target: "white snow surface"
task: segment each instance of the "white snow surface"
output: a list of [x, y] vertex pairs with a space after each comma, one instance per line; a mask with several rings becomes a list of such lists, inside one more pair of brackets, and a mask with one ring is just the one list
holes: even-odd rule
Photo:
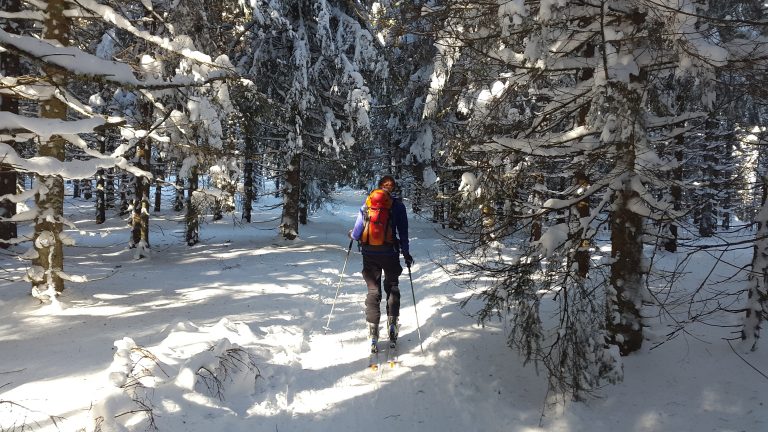
[[[411, 251], [415, 259], [412, 292], [407, 271], [400, 278], [402, 293], [400, 354], [398, 366], [369, 370], [364, 315], [365, 287], [360, 276], [361, 258], [354, 245], [342, 279], [350, 229], [364, 196], [361, 191], [343, 190], [336, 195], [337, 203], [313, 216], [297, 241], [283, 241], [276, 236], [275, 198], [262, 198], [257, 207], [252, 225], [234, 224], [231, 218], [203, 224], [200, 245], [185, 246], [180, 215], [170, 210], [151, 214], [152, 258], [137, 260], [126, 246], [130, 232], [117, 217], [100, 226], [93, 224], [93, 203], [68, 197], [66, 215], [78, 228], [67, 232], [78, 244], [67, 248], [66, 272], [89, 275], [90, 283], [71, 284], [53, 305], [42, 305], [29, 295], [28, 283], [8, 277], [0, 281], [0, 430], [79, 431], [95, 431], [93, 418], [102, 417], [101, 431], [150, 431], [146, 415], [134, 403], [121, 386], [131, 382], [128, 371], [142, 371], [136, 393], [152, 410], [158, 431], [312, 431], [534, 432], [768, 431], [765, 389], [768, 361], [763, 340], [761, 350], [737, 355], [722, 338], [732, 336], [731, 328], [691, 325], [688, 334], [649, 350], [667, 334], [666, 322], [650, 321], [644, 350], [624, 358], [624, 382], [601, 389], [598, 397], [582, 403], [549, 398], [544, 370], [540, 376], [505, 345], [505, 323], [492, 322], [482, 328], [458, 305], [469, 293], [453, 282], [435, 262], [454, 260], [441, 235], [449, 232], [411, 214]], [[230, 369], [219, 399], [194, 374], [203, 367], [216, 371], [218, 356], [234, 348], [249, 354], [257, 368]], [[706, 254], [689, 264], [680, 286], [695, 289], [716, 261]], [[8, 250], [0, 255], [3, 269], [24, 267]], [[738, 266], [750, 259], [747, 249], [723, 256]], [[738, 289], [743, 280], [729, 279], [715, 289]], [[716, 267], [713, 274], [723, 279], [734, 271], [727, 265]], [[328, 331], [323, 330], [338, 286], [339, 293]], [[722, 316], [721, 324], [737, 324], [736, 316]], [[415, 296], [420, 327], [416, 326]]]

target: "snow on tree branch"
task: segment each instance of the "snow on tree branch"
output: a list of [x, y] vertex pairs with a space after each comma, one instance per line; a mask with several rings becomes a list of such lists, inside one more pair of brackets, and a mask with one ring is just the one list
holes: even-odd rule
[[176, 49], [169, 47], [171, 51], [208, 66], [195, 71], [198, 75], [177, 75], [169, 79], [157, 78], [141, 79], [137, 77], [134, 70], [130, 65], [109, 60], [87, 53], [75, 47], [62, 47], [33, 37], [12, 34], [0, 29], [0, 44], [5, 48], [29, 58], [59, 67], [76, 75], [99, 77], [107, 81], [131, 87], [151, 88], [158, 89], [188, 86], [193, 85], [200, 85], [234, 76], [229, 60], [224, 56], [217, 58], [215, 63], [211, 62], [210, 57], [188, 49]]
[[215, 68], [232, 68], [227, 62], [223, 62], [218, 59], [216, 61], [212, 61], [210, 56], [201, 52], [191, 49], [187, 45], [188, 38], [185, 36], [178, 38], [181, 42], [152, 35], [145, 31], [140, 30], [135, 27], [125, 18], [109, 6], [103, 5], [91, 0], [79, 0], [75, 2], [93, 15], [84, 15], [84, 17], [98, 17], [122, 30], [126, 31], [137, 37], [152, 43], [166, 50], [177, 54], [201, 64], [205, 64]]
[[27, 117], [5, 111], [0, 112], [0, 130], [24, 129], [41, 136], [47, 136], [63, 134], [91, 133], [94, 129], [107, 123], [107, 120], [97, 117], [88, 119], [68, 121], [50, 119]]
[[60, 161], [52, 157], [34, 157], [27, 159], [22, 157], [9, 145], [0, 142], [0, 161], [21, 171], [37, 173], [42, 176], [59, 176], [65, 179], [79, 179], [94, 176], [99, 169], [117, 167], [132, 173], [137, 176], [152, 178], [152, 174], [135, 167], [122, 157], [106, 156], [89, 160]]

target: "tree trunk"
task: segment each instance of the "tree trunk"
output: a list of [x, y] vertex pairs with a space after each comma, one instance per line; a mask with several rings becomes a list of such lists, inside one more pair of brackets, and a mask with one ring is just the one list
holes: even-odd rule
[[734, 166], [733, 151], [736, 141], [735, 133], [729, 132], [724, 135], [724, 144], [721, 158], [725, 161], [722, 165], [726, 167], [723, 171], [722, 176], [726, 182], [721, 189], [723, 194], [722, 203], [722, 228], [726, 230], [730, 229], [731, 225], [731, 210], [734, 200], [734, 188], [729, 186], [733, 180], [733, 172], [732, 167]]
[[[149, 209], [150, 179], [142, 176], [140, 177], [134, 177], [135, 184], [132, 217], [132, 230], [131, 247], [136, 248], [134, 256], [135, 260], [150, 256], [149, 225]], [[135, 148], [135, 166], [140, 169], [146, 172], [151, 172], [151, 143], [148, 137], [144, 137], [137, 142]], [[151, 125], [151, 120], [153, 112], [153, 105], [146, 101], [139, 104], [142, 127], [148, 129]]]
[[646, 135], [643, 117], [639, 114], [642, 110], [642, 96], [637, 89], [643, 87], [638, 84], [632, 87], [622, 83], [615, 83], [613, 87], [615, 109], [621, 119], [616, 126], [617, 130], [629, 128], [633, 131], [627, 138], [622, 137], [614, 143], [622, 174], [620, 189], [614, 191], [613, 211], [610, 216], [611, 238], [611, 255], [613, 259], [606, 296], [607, 302], [607, 326], [609, 343], [617, 346], [622, 356], [641, 349], [643, 339], [643, 325], [640, 310], [642, 300], [644, 267], [643, 252], [643, 217], [632, 209], [644, 206], [637, 191], [632, 186], [640, 182], [636, 177], [636, 154]]
[[283, 192], [283, 205], [280, 229], [280, 235], [287, 240], [294, 240], [298, 235], [300, 181], [301, 153], [296, 153], [291, 157], [286, 171]]
[[162, 201], [162, 178], [156, 178], [155, 184], [154, 209], [153, 207], [154, 212], [158, 213], [161, 211], [162, 205], [161, 207]]
[[[17, 223], [7, 220], [17, 214], [16, 202], [8, 199], [0, 199], [0, 248], [7, 248], [10, 244], [8, 240], [17, 239]], [[16, 171], [8, 164], [0, 163], [0, 196], [16, 194], [18, 178]], [[7, 76], [21, 76], [20, 57], [8, 51], [2, 51], [0, 55], [0, 75]], [[0, 95], [0, 111], [19, 114], [19, 100], [11, 95]], [[21, 0], [0, 0], [0, 9], [11, 13], [21, 11]], [[3, 28], [7, 33], [16, 33], [15, 26], [11, 25], [11, 20], [5, 20]]]
[[184, 190], [184, 183], [183, 179], [177, 178], [176, 183], [176, 190], [174, 202], [174, 210], [178, 212], [182, 211], [184, 208], [184, 204], [186, 200]]
[[114, 168], [110, 168], [106, 170], [105, 183], [105, 207], [109, 209], [113, 209], [116, 207], [115, 178], [115, 172]]
[[[590, 241], [584, 235], [583, 229], [578, 229], [577, 234], [578, 247], [575, 255], [575, 259], [577, 266], [577, 274], [582, 278], [586, 278], [588, 273], [590, 260], [589, 253]], [[578, 215], [580, 219], [587, 218], [590, 214], [590, 208], [589, 197], [579, 201], [576, 205]], [[589, 180], [584, 172], [578, 171], [575, 176], [576, 182], [582, 191], [586, 190], [589, 185]], [[582, 223], [579, 220], [579, 225]]]
[[[152, 172], [155, 176], [154, 184], [155, 188], [153, 211], [156, 213], [160, 212], [162, 208], [162, 189], [165, 178], [166, 169], [166, 165], [164, 161], [158, 160], [155, 165], [155, 167]], [[152, 162], [150, 160], [150, 166], [152, 166]]]
[[[33, 267], [27, 272], [33, 287], [33, 293], [53, 296], [52, 292], [42, 293], [52, 288], [57, 294], [64, 290], [64, 282], [59, 274], [63, 269], [63, 245], [59, 236], [63, 229], [64, 179], [60, 176], [51, 175], [49, 176], [38, 176], [38, 191], [35, 196], [38, 213], [35, 224], [34, 245], [37, 255], [33, 260]], [[47, 3], [44, 25], [43, 38], [57, 41], [63, 46], [69, 45], [69, 23], [64, 14], [67, 3], [63, 0], [52, 0]], [[65, 159], [65, 141], [59, 135], [53, 135], [46, 141], [41, 141], [37, 154], [42, 157], [50, 157], [61, 161]], [[55, 97], [40, 103], [40, 117], [47, 119], [66, 120], [67, 104]], [[56, 67], [44, 66], [44, 71], [53, 84], [64, 87], [68, 77], [61, 75]]]
[[302, 225], [306, 225], [308, 222], [308, 215], [310, 206], [309, 197], [309, 189], [306, 182], [302, 180], [300, 183], [301, 187], [299, 195], [299, 223]]
[[[105, 184], [105, 170], [102, 168], [98, 168], [96, 176], [96, 224], [103, 224], [106, 220], [106, 207]], [[106, 140], [109, 139], [105, 137], [99, 140], [99, 151], [104, 155], [106, 151]]]
[[[673, 183], [670, 188], [670, 192], [673, 203], [673, 208], [677, 213], [682, 207], [683, 155], [684, 138], [682, 134], [677, 137], [677, 148], [675, 151], [675, 157], [678, 164], [672, 171], [672, 177]], [[676, 223], [670, 223], [668, 226], [668, 232], [669, 238], [667, 238], [664, 244], [665, 250], [669, 252], [676, 252], [678, 244], [678, 227]]]
[[87, 179], [83, 179], [81, 183], [81, 186], [83, 194], [83, 198], [87, 200], [89, 200], [93, 197], [92, 190], [92, 186], [91, 179], [89, 178]]
[[[698, 221], [698, 226], [699, 234], [703, 237], [710, 237], [715, 234], [717, 226], [717, 199], [714, 192], [719, 187], [720, 163], [719, 156], [715, 153], [716, 149], [704, 148], [704, 155], [703, 180], [702, 182], [705, 186], [700, 208], [701, 212]], [[719, 136], [719, 123], [715, 120], [708, 120], [706, 123], [706, 131], [708, 136]]]
[[706, 194], [705, 197], [704, 203], [701, 208], [701, 212], [698, 227], [699, 235], [703, 237], [711, 237], [714, 235], [717, 222], [716, 221], [716, 210], [713, 201], [714, 197], [710, 194]]
[[642, 276], [640, 272], [642, 261], [642, 218], [631, 210], [631, 203], [638, 198], [638, 194], [630, 186], [631, 179], [627, 178], [623, 183], [624, 188], [615, 192], [614, 210], [611, 214], [611, 255], [614, 261], [611, 265], [610, 285], [608, 295], [608, 319], [607, 327], [613, 344], [618, 345], [621, 355], [626, 355], [641, 348], [643, 337], [642, 323], [639, 310], [640, 302], [639, 293], [642, 287]]
[[176, 186], [175, 191], [174, 206], [174, 210], [178, 212], [182, 211], [184, 208], [185, 199], [184, 192], [184, 179], [179, 176], [179, 172], [180, 170], [178, 162], [174, 163], [175, 177], [175, 184]]
[[195, 166], [190, 169], [189, 186], [186, 202], [186, 206], [187, 208], [185, 220], [186, 226], [186, 241], [189, 246], [193, 246], [199, 242], [199, 210], [198, 206], [194, 204], [193, 196], [198, 187], [198, 178], [197, 167]]
[[136, 179], [128, 180], [132, 178], [126, 173], [121, 171], [120, 178], [119, 194], [120, 198], [120, 207], [119, 212], [120, 216], [124, 216], [128, 214], [130, 210], [131, 204], [130, 206], [131, 190], [131, 183]]
[[[457, 199], [449, 199], [447, 207], [448, 214], [447, 219], [449, 228], [455, 230], [460, 230], [464, 224], [463, 221], [461, 206]], [[451, 193], [448, 195], [452, 197], [459, 188], [460, 182], [455, 171], [451, 173], [449, 185]]]
[[480, 236], [482, 245], [487, 245], [495, 240], [495, 231], [497, 220], [496, 211], [495, 207], [484, 202], [480, 207], [481, 211], [481, 234]]
[[442, 228], [445, 229], [445, 202], [447, 194], [445, 191], [445, 183], [441, 181], [438, 184], [436, 188], [436, 195], [434, 200], [432, 218], [432, 223], [437, 223], [441, 224]]
[[242, 219], [249, 223], [252, 221], [252, 215], [254, 195], [253, 163], [251, 159], [247, 158], [244, 163], [244, 178], [243, 193], [241, 198], [242, 210]]
[[212, 215], [212, 219], [213, 221], [217, 221], [223, 219], [223, 202], [219, 197], [215, 197], [213, 202]]
[[[135, 177], [135, 194], [133, 203], [132, 222], [132, 230], [131, 247], [136, 249], [135, 258], [140, 259], [149, 256], [150, 245], [149, 238], [149, 205], [150, 179], [143, 177]], [[136, 167], [145, 171], [149, 171], [149, 160], [151, 152], [150, 144], [148, 139], [141, 139], [136, 146]]]
[[768, 315], [768, 210], [766, 206], [767, 202], [765, 198], [768, 190], [768, 179], [762, 175], [763, 200], [762, 209], [758, 214], [757, 222], [758, 226], [755, 243], [753, 249], [752, 267], [748, 277], [749, 281], [747, 303], [745, 307], [745, 315], [741, 335], [742, 339], [752, 351], [756, 350], [762, 324]]
[[[541, 215], [535, 215], [532, 219], [531, 226], [530, 241], [535, 242], [540, 241], [543, 233], [543, 221]], [[539, 187], [534, 187], [531, 194], [534, 208], [541, 208], [545, 198], [541, 192]], [[544, 183], [544, 177], [540, 174], [536, 174], [538, 184]]]
[[413, 168], [413, 172], [414, 180], [411, 186], [412, 193], [411, 194], [411, 207], [414, 214], [420, 214], [422, 210], [424, 183], [424, 174], [425, 168], [424, 163], [418, 162]]
[[252, 214], [254, 195], [254, 170], [253, 157], [255, 144], [253, 136], [249, 133], [245, 138], [244, 161], [243, 169], [244, 173], [242, 201], [242, 219], [249, 223], [252, 221]]
[[281, 185], [280, 178], [281, 177], [277, 176], [275, 178], [275, 189], [274, 196], [275, 198], [279, 198], [281, 195]]

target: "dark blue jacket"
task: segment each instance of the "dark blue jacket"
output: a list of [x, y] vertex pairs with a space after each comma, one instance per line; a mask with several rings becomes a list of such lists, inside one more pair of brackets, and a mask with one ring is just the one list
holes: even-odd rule
[[[392, 195], [393, 203], [390, 214], [393, 238], [393, 244], [383, 248], [380, 246], [371, 246], [363, 244], [361, 250], [363, 254], [373, 254], [384, 255], [384, 254], [397, 255], [400, 251], [404, 254], [409, 253], [408, 227], [407, 213], [405, 205], [399, 197]], [[360, 241], [364, 227], [364, 217], [366, 210], [365, 202], [361, 207], [358, 213], [355, 225], [352, 231], [351, 235], [354, 240]]]

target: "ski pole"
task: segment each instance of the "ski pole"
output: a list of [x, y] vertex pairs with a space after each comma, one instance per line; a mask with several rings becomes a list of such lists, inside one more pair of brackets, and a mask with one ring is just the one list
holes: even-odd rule
[[420, 327], [417, 310], [415, 294], [412, 277], [410, 263], [407, 266], [412, 291], [412, 295], [417, 326], [417, 332], [419, 339], [422, 354], [424, 354], [423, 344], [420, 332]]
[[353, 243], [353, 239], [350, 239], [349, 245], [344, 264], [340, 275], [340, 279], [337, 288], [334, 298], [332, 306], [328, 319], [327, 323], [325, 327], [323, 327], [326, 331], [330, 330], [329, 326], [335, 305], [339, 292], [347, 264], [349, 258]]

